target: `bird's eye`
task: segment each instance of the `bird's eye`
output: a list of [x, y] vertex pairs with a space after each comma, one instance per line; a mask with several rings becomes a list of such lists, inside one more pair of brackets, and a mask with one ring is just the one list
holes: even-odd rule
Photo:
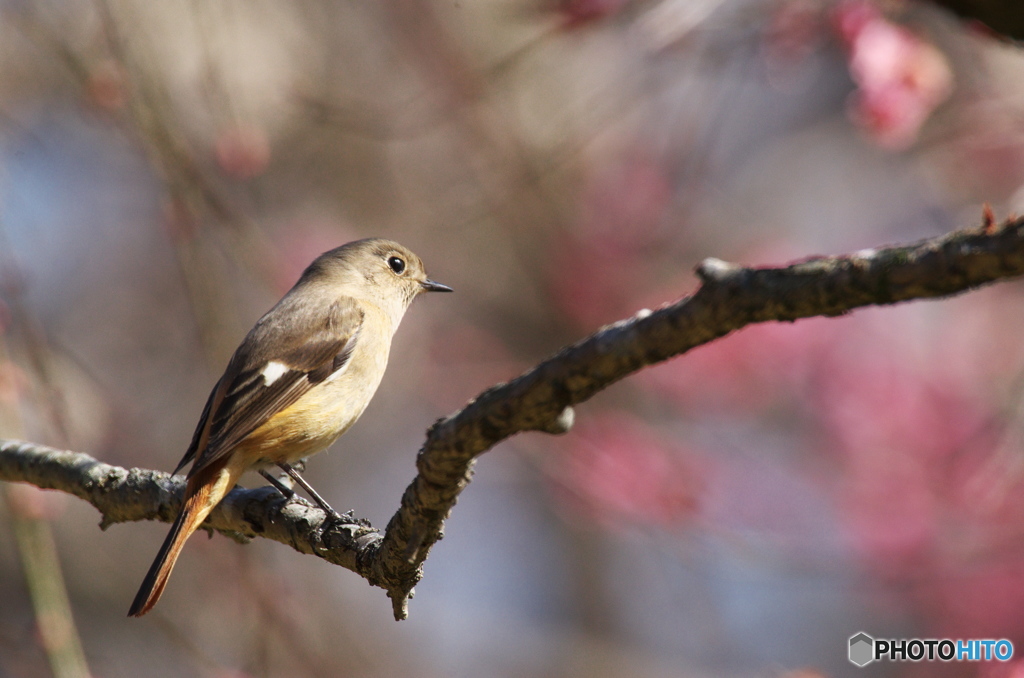
[[400, 275], [406, 270], [406, 262], [401, 258], [397, 256], [390, 256], [387, 261], [388, 265], [394, 273]]

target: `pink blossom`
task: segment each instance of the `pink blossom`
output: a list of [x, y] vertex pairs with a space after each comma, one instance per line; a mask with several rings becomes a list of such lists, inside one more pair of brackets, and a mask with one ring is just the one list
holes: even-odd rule
[[607, 414], [578, 426], [566, 440], [568, 449], [553, 461], [549, 471], [551, 477], [562, 491], [561, 495], [570, 507], [610, 526], [620, 526], [635, 522], [666, 526], [683, 521], [695, 512], [702, 483], [702, 474], [693, 456], [665, 443], [640, 421], [625, 414]]
[[1007, 662], [986, 662], [980, 665], [978, 674], [979, 678], [1024, 678], [1024, 660], [1015, 659]]
[[886, 356], [876, 355], [873, 361], [856, 364], [842, 363], [840, 359], [833, 361], [818, 395], [826, 422], [840, 447], [845, 450], [860, 451], [872, 449], [894, 451], [930, 462], [943, 462], [965, 446], [984, 429], [987, 423], [984, 404], [971, 401], [961, 384], [918, 372]]
[[672, 196], [672, 187], [666, 172], [654, 159], [641, 153], [605, 166], [591, 176], [581, 193], [579, 217], [570, 230], [553, 243], [550, 276], [554, 298], [565, 315], [583, 327], [591, 328], [635, 311], [637, 291], [649, 286], [649, 253], [659, 246], [659, 223]]
[[758, 411], [798, 395], [800, 386], [813, 377], [822, 353], [829, 348], [843, 320], [816, 318], [789, 323], [768, 323], [751, 326], [643, 373], [640, 378], [659, 392], [671, 397], [688, 409], [707, 410]]
[[834, 14], [837, 31], [847, 47], [850, 74], [857, 87], [850, 100], [850, 115], [854, 122], [863, 129], [881, 146], [892, 149], [906, 148], [915, 141], [922, 126], [937, 106], [951, 94], [953, 82], [952, 70], [946, 57], [934, 46], [905, 28], [888, 21], [873, 4], [864, 0], [848, 0], [838, 6]]
[[967, 564], [954, 564], [955, 569], [945, 566], [936, 568], [933, 581], [927, 581], [927, 590], [919, 591], [922, 608], [928, 611], [933, 618], [942, 620], [939, 632], [950, 637], [1004, 637], [1009, 629], [1018, 629], [1024, 626], [1024, 555], [1018, 553], [1013, 556]]

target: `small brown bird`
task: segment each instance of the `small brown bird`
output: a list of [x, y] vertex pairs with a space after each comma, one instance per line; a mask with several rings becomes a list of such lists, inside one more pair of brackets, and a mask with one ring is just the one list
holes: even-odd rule
[[452, 290], [427, 278], [421, 258], [397, 243], [382, 238], [354, 241], [320, 255], [304, 272], [293, 288], [257, 322], [237, 349], [209, 397], [190, 444], [175, 473], [191, 462], [182, 508], [135, 598], [128, 616], [141, 617], [158, 602], [184, 543], [248, 469], [259, 470], [273, 480], [263, 469], [276, 464], [289, 474], [330, 514], [338, 516], [290, 466], [295, 461], [326, 449], [359, 418], [379, 385], [387, 363], [392, 337], [411, 301], [422, 292]]

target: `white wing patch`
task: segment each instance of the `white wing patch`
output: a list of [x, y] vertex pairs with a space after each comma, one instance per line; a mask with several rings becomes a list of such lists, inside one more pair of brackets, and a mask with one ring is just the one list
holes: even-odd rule
[[265, 386], [270, 386], [282, 376], [290, 370], [288, 366], [278, 361], [270, 361], [266, 366], [261, 373], [265, 382]]

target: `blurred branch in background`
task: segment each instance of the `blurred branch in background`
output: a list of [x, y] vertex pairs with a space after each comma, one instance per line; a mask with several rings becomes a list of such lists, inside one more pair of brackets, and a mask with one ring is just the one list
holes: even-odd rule
[[1024, 7], [1016, 0], [932, 0], [936, 4], [947, 8], [964, 18], [979, 22], [995, 33], [1019, 41], [1024, 39]]
[[[263, 234], [243, 211], [236, 208], [231, 199], [198, 159], [200, 154], [184, 132], [186, 127], [177, 117], [182, 114], [167, 89], [166, 77], [139, 36], [129, 39], [121, 25], [132, 20], [130, 8], [119, 6], [124, 18], [105, 0], [94, 0], [104, 54], [85, 56], [59, 37], [36, 8], [24, 7], [12, 12], [15, 26], [28, 38], [57, 57], [96, 109], [144, 152], [165, 187], [162, 224], [175, 252], [208, 364], [218, 366], [233, 350], [238, 321], [227, 293], [223, 261], [239, 264], [269, 281], [271, 271]], [[218, 144], [218, 160], [225, 174], [247, 177], [264, 172], [269, 154], [264, 132], [243, 127], [236, 121], [230, 121]], [[222, 104], [227, 97], [213, 82], [208, 93]]]
[[[327, 526], [324, 515], [304, 502], [282, 502], [275, 489], [235, 490], [210, 516], [209, 527], [248, 538], [263, 535], [352, 570], [389, 593], [397, 620], [407, 618], [410, 598], [432, 546], [443, 536], [444, 526], [460, 494], [472, 479], [474, 459], [501, 441], [523, 431], [568, 432], [574, 421], [573, 407], [639, 369], [668, 359], [752, 323], [795, 320], [819, 315], [836, 316], [867, 305], [884, 305], [956, 294], [998, 280], [1024, 275], [1024, 217], [996, 224], [989, 212], [982, 227], [906, 245], [866, 250], [849, 255], [814, 258], [782, 268], [748, 268], [714, 259], [705, 260], [697, 271], [703, 283], [693, 295], [654, 311], [643, 311], [566, 348], [510, 383], [497, 385], [476, 397], [461, 411], [437, 422], [429, 431], [417, 461], [419, 473], [403, 495], [401, 505], [382, 536], [365, 522]], [[126, 470], [99, 462], [86, 455], [15, 441], [0, 441], [0, 479], [26, 482], [75, 494], [91, 503], [103, 513], [102, 526], [125, 521], [157, 518], [169, 523], [178, 512], [183, 481], [155, 471]]]
[[26, 579], [33, 603], [42, 647], [46, 652], [54, 678], [88, 678], [90, 674], [72, 612], [50, 523], [48, 519], [47, 498], [26, 487], [11, 486], [6, 488], [3, 494], [10, 512]]
[[[10, 253], [5, 231], [0, 221], [0, 244], [5, 246], [0, 257], [0, 289], [9, 303], [0, 305], [0, 428], [9, 431], [24, 431], [22, 416], [27, 411], [40, 412], [42, 428], [48, 431], [52, 439], [67, 445], [72, 444], [70, 411], [64, 394], [56, 378], [59, 360], [38, 319], [33, 317], [24, 300], [24, 280]], [[69, 599], [52, 525], [59, 512], [52, 498], [30, 487], [11, 485], [0, 488], [0, 494], [9, 512], [23, 574], [32, 603], [39, 643], [48, 660], [54, 678], [89, 678], [90, 673]], [[30, 371], [23, 373], [10, 360], [12, 340], [23, 355]], [[18, 327], [18, 332], [8, 332], [8, 325]]]

